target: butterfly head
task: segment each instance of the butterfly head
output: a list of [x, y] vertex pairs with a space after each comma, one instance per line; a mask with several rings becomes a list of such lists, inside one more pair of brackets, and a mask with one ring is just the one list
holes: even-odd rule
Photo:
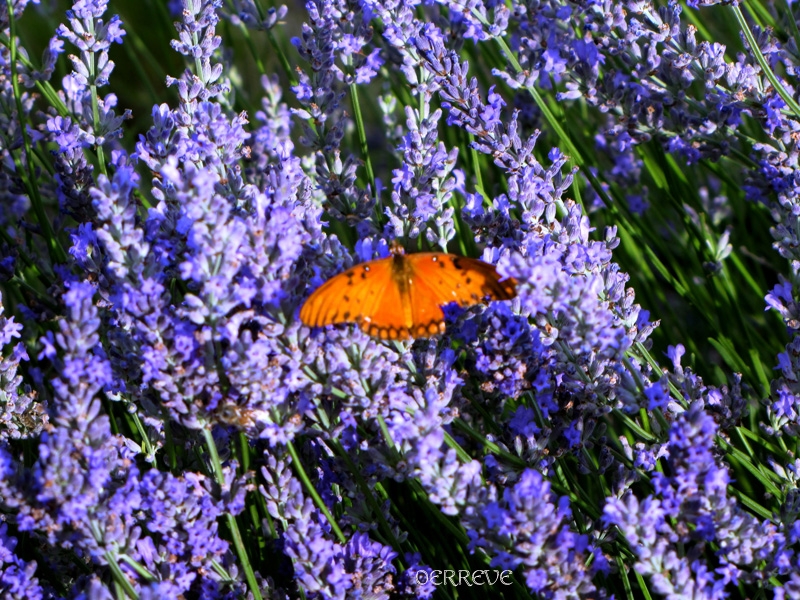
[[391, 241], [389, 247], [390, 253], [394, 256], [401, 256], [405, 254], [404, 248], [397, 239]]

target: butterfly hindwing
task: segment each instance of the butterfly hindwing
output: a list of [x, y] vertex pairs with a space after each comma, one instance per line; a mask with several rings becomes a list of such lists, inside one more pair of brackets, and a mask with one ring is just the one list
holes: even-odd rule
[[425, 337], [444, 332], [444, 316], [441, 306], [449, 301], [442, 302], [438, 294], [427, 285], [424, 278], [415, 272], [413, 277], [409, 295], [412, 311], [412, 324], [410, 332], [413, 337]]
[[374, 337], [378, 337], [382, 339], [405, 339], [409, 337], [409, 326], [411, 322], [411, 307], [407, 284], [402, 280], [401, 273], [397, 270], [391, 271], [392, 267], [390, 266], [391, 272], [385, 287], [380, 303], [372, 309], [365, 312], [360, 324], [363, 331]]

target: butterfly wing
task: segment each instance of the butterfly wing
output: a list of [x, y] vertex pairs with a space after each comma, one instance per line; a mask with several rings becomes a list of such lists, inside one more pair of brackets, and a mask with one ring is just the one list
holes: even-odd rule
[[383, 339], [399, 340], [406, 339], [411, 335], [410, 330], [412, 323], [413, 310], [409, 293], [408, 265], [404, 256], [390, 258], [393, 263], [389, 265], [390, 275], [379, 303], [366, 312], [361, 322], [361, 328], [369, 335]]
[[332, 278], [311, 294], [301, 308], [299, 317], [306, 326], [317, 327], [338, 323], [357, 322], [363, 331], [372, 336], [384, 339], [401, 339], [430, 336], [444, 331], [444, 317], [441, 307], [451, 302], [466, 306], [478, 303], [485, 299], [502, 300], [513, 298], [516, 294], [516, 281], [510, 278], [502, 281], [494, 266], [479, 260], [442, 253], [421, 253], [407, 256], [396, 254], [387, 258], [360, 264]]
[[424, 277], [415, 274], [412, 278], [412, 283], [409, 287], [410, 291], [409, 298], [412, 311], [412, 323], [410, 327], [411, 334], [415, 337], [426, 337], [445, 332], [444, 315], [441, 306], [448, 303], [447, 299], [441, 302], [440, 294], [426, 284]]
[[299, 317], [304, 324], [311, 327], [319, 327], [337, 323], [358, 322], [365, 331], [364, 323], [369, 321], [370, 315], [380, 308], [384, 295], [391, 287], [391, 257], [357, 265], [333, 277], [312, 293], [300, 309]]
[[420, 254], [412, 257], [420, 256], [419, 265], [415, 263], [414, 268], [424, 279], [426, 284], [437, 293], [448, 297], [446, 302], [455, 301], [465, 307], [482, 301], [487, 297], [491, 300], [508, 300], [516, 296], [516, 281], [512, 278], [502, 279], [494, 266], [480, 260], [448, 254], [430, 253], [428, 255]]
[[411, 304], [418, 312], [414, 319], [415, 335], [421, 335], [424, 327], [424, 336], [443, 331], [444, 322], [441, 306], [455, 301], [464, 307], [481, 302], [487, 297], [492, 300], [505, 300], [513, 298], [516, 294], [516, 281], [511, 278], [502, 281], [494, 266], [479, 260], [443, 253], [421, 253], [408, 256], [414, 275]]

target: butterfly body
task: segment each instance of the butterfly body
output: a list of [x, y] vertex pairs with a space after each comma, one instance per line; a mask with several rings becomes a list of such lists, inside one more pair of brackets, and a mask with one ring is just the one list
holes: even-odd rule
[[410, 337], [426, 337], [444, 332], [444, 316], [441, 307], [453, 301], [465, 306], [480, 303], [485, 297], [496, 301], [514, 298], [516, 282], [512, 279], [502, 280], [492, 265], [479, 260], [443, 253], [421, 253], [405, 255], [399, 245], [392, 245], [392, 256], [357, 265], [327, 281], [308, 298], [300, 310], [300, 319], [305, 324], [314, 327], [338, 323], [355, 322], [369, 335], [383, 339], [406, 339]]

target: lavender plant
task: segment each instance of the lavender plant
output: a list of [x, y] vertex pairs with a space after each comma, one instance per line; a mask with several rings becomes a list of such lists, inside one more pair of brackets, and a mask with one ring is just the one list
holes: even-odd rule
[[[800, 240], [798, 166], [800, 13], [793, 4], [650, 1], [313, 0], [284, 6], [261, 0], [76, 0], [70, 4], [5, 0], [0, 7], [0, 596], [10, 598], [223, 598], [350, 599], [451, 598], [800, 598]], [[353, 324], [311, 329], [298, 321], [299, 305], [326, 279], [357, 263], [386, 255], [395, 240], [409, 251], [433, 250], [480, 257], [517, 282], [515, 299], [467, 308], [445, 305], [446, 333], [398, 343], [371, 338]]]

